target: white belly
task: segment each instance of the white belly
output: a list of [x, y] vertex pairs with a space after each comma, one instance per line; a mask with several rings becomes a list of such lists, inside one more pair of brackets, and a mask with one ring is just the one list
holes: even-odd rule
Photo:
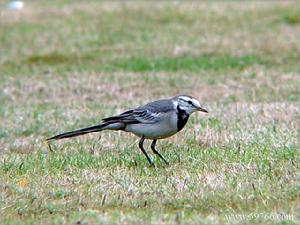
[[134, 133], [136, 135], [140, 137], [144, 136], [147, 139], [161, 139], [166, 138], [173, 135], [178, 132], [177, 131], [177, 118], [175, 118], [175, 115], [167, 120], [163, 119], [159, 122], [152, 124], [129, 124], [126, 126], [125, 131]]

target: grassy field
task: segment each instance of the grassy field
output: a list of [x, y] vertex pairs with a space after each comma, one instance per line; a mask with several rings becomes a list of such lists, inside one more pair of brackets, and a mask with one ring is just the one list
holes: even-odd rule
[[[227, 224], [300, 224], [300, 219], [300, 49], [300, 3], [290, 1], [286, 2], [198, 2], [179, 3], [166, 1], [162, 3], [129, 2], [67, 1], [26, 1], [25, 8], [19, 12], [6, 9], [3, 0], [0, 8], [0, 224]], [[200, 100], [211, 113], [193, 115], [185, 129], [171, 138], [159, 142], [158, 147], [171, 164], [168, 168], [152, 154], [158, 168], [151, 168], [138, 148], [137, 138], [130, 134], [119, 132], [104, 132], [53, 143], [51, 152], [44, 142], [45, 138], [61, 132], [99, 123], [102, 118], [159, 98], [170, 97], [180, 93], [190, 94]]]

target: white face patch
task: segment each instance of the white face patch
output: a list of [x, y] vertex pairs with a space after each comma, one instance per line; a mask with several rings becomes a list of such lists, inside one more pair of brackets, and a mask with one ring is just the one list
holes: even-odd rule
[[177, 105], [179, 104], [182, 110], [183, 110], [187, 113], [190, 114], [199, 110], [197, 109], [201, 107], [201, 106], [198, 100], [195, 99], [191, 97], [187, 96], [179, 96]]
[[187, 102], [190, 101], [192, 102], [193, 106], [198, 107], [200, 107], [201, 106], [198, 100], [197, 100], [193, 98], [191, 98], [187, 96], [183, 96], [179, 97], [179, 98]]
[[197, 108], [201, 107], [201, 106], [198, 100], [194, 99], [192, 101], [194, 106], [198, 107]]
[[180, 96], [179, 98], [185, 101], [193, 101], [193, 99], [189, 97], [185, 96]]

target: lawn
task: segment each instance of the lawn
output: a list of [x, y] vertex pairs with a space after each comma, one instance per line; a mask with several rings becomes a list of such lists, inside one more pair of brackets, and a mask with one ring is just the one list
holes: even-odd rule
[[[295, 1], [279, 2], [202, 2], [190, 1], [185, 3], [166, 1], [160, 3], [104, 1], [26, 1], [23, 9], [19, 11], [7, 10], [5, 2], [0, 0], [0, 214], [0, 224], [223, 224], [300, 224], [300, 218], [300, 3]], [[51, 152], [44, 139], [61, 132], [96, 124], [104, 118], [155, 99], [170, 97], [180, 93], [190, 94], [199, 100], [211, 113], [192, 115], [185, 129], [173, 137], [158, 142], [158, 148], [171, 165], [166, 166], [149, 151], [157, 167], [149, 167], [147, 161], [138, 148], [138, 140], [135, 136], [121, 132], [104, 132], [51, 143]]]

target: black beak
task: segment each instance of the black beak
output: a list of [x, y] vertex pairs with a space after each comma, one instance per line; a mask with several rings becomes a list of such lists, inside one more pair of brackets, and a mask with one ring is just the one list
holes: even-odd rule
[[208, 113], [208, 111], [206, 109], [199, 107], [198, 110], [199, 111], [203, 112]]

